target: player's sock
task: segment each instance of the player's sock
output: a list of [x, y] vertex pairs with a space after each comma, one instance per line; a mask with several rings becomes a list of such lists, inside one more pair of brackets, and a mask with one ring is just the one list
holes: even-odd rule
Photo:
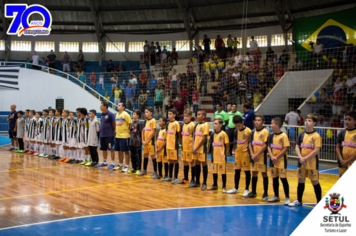
[[317, 203], [319, 203], [321, 199], [322, 195], [322, 190], [319, 182], [317, 185], [313, 185], [315, 194], [317, 199]]
[[187, 165], [188, 166], [184, 166], [184, 180], [188, 180], [189, 166]]
[[258, 179], [257, 175], [256, 178], [254, 175], [252, 178], [252, 192], [255, 193], [256, 193], [257, 183]]
[[91, 156], [89, 155], [87, 155], [87, 161], [90, 161], [91, 160]]
[[147, 170], [148, 160], [148, 158], [144, 158], [144, 165], [143, 169], [146, 170]]
[[158, 168], [159, 176], [162, 176], [162, 166], [163, 168], [162, 162], [158, 162]]
[[302, 202], [302, 198], [304, 191], [305, 187], [305, 183], [298, 183], [297, 194], [299, 203], [300, 202]]
[[70, 154], [71, 158], [69, 159], [75, 160], [75, 156], [76, 152], [75, 150], [70, 150]]
[[263, 181], [264, 193], [266, 195], [268, 195], [268, 177], [263, 177]]
[[175, 169], [174, 174], [175, 178], [178, 178], [179, 168], [179, 163], [175, 163]]
[[200, 184], [200, 178], [201, 168], [200, 164], [195, 166], [196, 179], [196, 183], [199, 184]]
[[59, 151], [60, 146], [58, 145], [56, 145], [56, 152], [57, 156], [60, 156], [60, 149]]
[[287, 178], [281, 178], [281, 179], [283, 186], [286, 199], [287, 198], [289, 198], [289, 184], [287, 180]]
[[195, 166], [194, 166], [192, 167], [191, 168], [191, 181], [195, 181]]
[[169, 177], [172, 178], [173, 176], [173, 171], [174, 163], [169, 163]]
[[81, 149], [77, 149], [77, 160], [81, 160]]
[[226, 188], [226, 174], [222, 174], [222, 178], [223, 188]]
[[168, 175], [169, 170], [169, 166], [168, 163], [164, 163], [165, 175], [166, 178]]
[[279, 177], [275, 177], [274, 179], [273, 177], [273, 187], [274, 193], [276, 197], [279, 197]]
[[248, 190], [250, 185], [251, 179], [251, 172], [249, 171], [245, 171], [245, 178], [246, 178], [245, 180], [246, 188], [244, 188]]
[[239, 189], [239, 184], [241, 172], [241, 169], [236, 169], [235, 172], [235, 177], [234, 175], [235, 181], [235, 186], [236, 190]]
[[208, 166], [206, 165], [207, 166], [203, 166], [203, 184], [207, 185], [206, 184], [206, 183], [208, 175]]
[[41, 152], [39, 153], [44, 153], [45, 151], [45, 145], [43, 143], [41, 146]]
[[218, 186], [217, 183], [218, 178], [218, 174], [214, 173], [213, 176], [213, 186]]
[[153, 167], [155, 173], [157, 173], [157, 163], [156, 159], [152, 159]]

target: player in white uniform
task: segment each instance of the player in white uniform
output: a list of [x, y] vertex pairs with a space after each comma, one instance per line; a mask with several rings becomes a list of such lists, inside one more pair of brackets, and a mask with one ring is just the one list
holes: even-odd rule
[[54, 138], [56, 150], [56, 157], [52, 159], [61, 159], [61, 154], [60, 150], [62, 145], [62, 140], [63, 122], [64, 120], [62, 116], [62, 110], [61, 108], [57, 108], [55, 113], [57, 118], [54, 129], [55, 129], [54, 136], [55, 134]]
[[41, 150], [39, 156], [40, 157], [48, 157], [47, 149], [48, 137], [48, 130], [49, 132], [48, 126], [48, 122], [50, 118], [48, 115], [49, 112], [48, 109], [44, 109], [43, 112], [43, 122], [42, 137], [42, 145]]
[[63, 110], [62, 115], [63, 119], [62, 132], [63, 152], [63, 158], [60, 160], [70, 158], [69, 142], [70, 126], [70, 118], [68, 117], [69, 115], [69, 110]]
[[36, 144], [35, 140], [36, 130], [36, 124], [37, 120], [35, 116], [36, 112], [33, 110], [32, 109], [29, 113], [30, 120], [29, 123], [29, 128], [27, 136], [28, 136], [28, 140], [30, 141], [30, 150], [27, 152], [30, 154], [34, 154], [35, 152]]
[[29, 129], [29, 125], [31, 118], [29, 116], [30, 111], [28, 108], [25, 112], [25, 119], [24, 117], [25, 123], [24, 140], [24, 153], [27, 153], [29, 151], [30, 145], [30, 141], [28, 135]]
[[43, 112], [36, 112], [36, 123], [35, 136], [36, 148], [35, 153], [33, 153], [34, 156], [38, 156], [39, 155], [42, 148], [41, 148], [43, 140], [42, 139], [43, 121], [42, 117], [41, 119], [42, 113]]
[[50, 121], [49, 126], [49, 140], [50, 148], [52, 153], [53, 154], [49, 156], [50, 159], [54, 159], [56, 156], [56, 151], [54, 138], [55, 132], [54, 127], [55, 121], [56, 123], [55, 111], [56, 110], [53, 109], [49, 110]]
[[[80, 111], [81, 118], [81, 122], [77, 125], [79, 125], [78, 140], [78, 147], [80, 151], [80, 157], [81, 155], [83, 161], [79, 164], [84, 165], [90, 162], [90, 154], [88, 144], [88, 139], [89, 129], [90, 119], [91, 118], [87, 117], [87, 109], [85, 108], [81, 108]], [[84, 150], [84, 154], [83, 152]]]

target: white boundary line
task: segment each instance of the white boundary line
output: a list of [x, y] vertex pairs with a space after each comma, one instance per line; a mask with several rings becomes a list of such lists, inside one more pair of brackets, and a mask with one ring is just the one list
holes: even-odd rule
[[[326, 169], [318, 172], [321, 173], [326, 172], [332, 170], [338, 169], [340, 167], [334, 167], [336, 168]], [[332, 174], [335, 175], [337, 174]], [[331, 173], [330, 172], [330, 174], [331, 174]]]
[[[103, 216], [115, 215], [128, 214], [144, 212], [160, 211], [175, 210], [197, 209], [202, 208], [207, 208], [228, 207], [232, 207], [253, 206], [263, 206], [267, 205], [268, 206], [285, 205], [282, 203], [278, 204], [255, 204], [235, 205], [231, 205], [211, 206], [191, 207], [177, 208], [158, 209], [150, 210], [133, 211], [129, 212], [122, 212], [103, 214], [93, 215], [77, 217], [63, 219], [51, 221], [46, 221], [32, 224], [28, 224], [10, 227], [5, 228], [1, 228], [0, 231], [8, 229], [25, 227], [42, 224], [46, 224], [50, 223], [63, 221], [74, 220], [84, 218], [96, 217]], [[312, 203], [303, 203], [304, 205], [309, 204], [314, 204]], [[287, 205], [286, 208], [290, 208]]]

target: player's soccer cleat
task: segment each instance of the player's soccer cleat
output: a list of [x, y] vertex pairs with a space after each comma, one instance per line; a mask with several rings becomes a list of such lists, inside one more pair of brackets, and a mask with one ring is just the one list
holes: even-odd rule
[[14, 148], [10, 148], [10, 149], [7, 150], [9, 151], [14, 151], [15, 149]]
[[50, 154], [49, 159], [53, 159], [57, 156], [54, 155], [51, 155]]
[[64, 162], [64, 163], [68, 163], [72, 161], [71, 159], [67, 158]]
[[258, 195], [256, 193], [252, 192], [251, 192], [245, 197], [250, 198], [254, 198]]
[[213, 185], [206, 190], [218, 190], [218, 187]]
[[24, 150], [20, 150], [19, 153], [24, 153]]
[[27, 153], [28, 151], [29, 150], [24, 150], [24, 153]]
[[163, 178], [162, 181], [163, 182], [171, 182], [172, 180], [172, 178], [171, 178], [167, 176], [168, 177]]
[[237, 188], [234, 188], [226, 192], [229, 194], [234, 194], [238, 192], [239, 191], [235, 189]]
[[83, 161], [80, 163], [78, 164], [83, 165], [84, 165], [88, 162], [84, 160], [85, 161]]
[[147, 175], [147, 171], [146, 170], [142, 170], [139, 174], [136, 175], [140, 176], [144, 176]]
[[140, 170], [136, 170], [135, 174], [138, 175], [142, 172]]
[[191, 181], [188, 186], [188, 188], [200, 187], [201, 186], [194, 181]]
[[114, 166], [113, 170], [118, 170], [119, 171], [123, 169], [123, 166], [119, 165], [115, 167]]
[[93, 162], [88, 166], [93, 167], [95, 167], [98, 163], [97, 162]]
[[178, 184], [179, 181], [178, 178], [173, 178], [172, 183], [173, 184]]
[[226, 188], [222, 188], [222, 192], [225, 193], [227, 192]]
[[290, 203], [290, 198], [285, 198], [284, 206], [285, 205], [289, 205]]
[[35, 151], [33, 154], [34, 156], [38, 156], [39, 154], [39, 153]]
[[249, 190], [245, 189], [243, 195], [241, 196], [246, 197], [247, 197], [249, 193]]
[[268, 199], [268, 195], [267, 194], [263, 194], [262, 198], [262, 202], [266, 202]]
[[[44, 153], [42, 153], [37, 156], [41, 157], [44, 157]], [[17, 150], [17, 152], [18, 152], [18, 151]]]
[[297, 201], [299, 200], [295, 200], [294, 202], [289, 204], [288, 206], [291, 207], [302, 206], [303, 204], [304, 203]]
[[83, 161], [79, 160], [74, 160], [76, 161], [72, 163], [74, 164], [79, 164]]
[[114, 164], [110, 164], [107, 168], [109, 170], [116, 168], [115, 167], [115, 165]]
[[61, 162], [62, 162], [66, 160], [66, 158], [63, 158], [58, 161]]
[[129, 167], [123, 167], [121, 171], [124, 172], [125, 172], [129, 171]]
[[155, 175], [151, 176], [152, 179], [160, 179], [161, 177], [157, 174], [153, 174]]
[[207, 190], [207, 185], [206, 184], [202, 184], [201, 190], [204, 191], [202, 190]]
[[109, 165], [105, 163], [107, 162], [102, 162], [104, 163], [98, 164], [95, 166], [97, 168], [106, 167]]
[[93, 163], [90, 161], [86, 161], [88, 162], [85, 164], [85, 166], [89, 166]]
[[280, 200], [280, 198], [275, 196], [271, 197], [273, 198], [268, 199], [268, 202], [279, 202]]
[[33, 151], [29, 150], [31, 151], [26, 152], [29, 154], [33, 154]]
[[183, 179], [176, 184], [185, 184], [186, 183], [184, 179]]
[[136, 170], [132, 169], [126, 172], [129, 174], [135, 174]]
[[77, 161], [75, 160], [71, 160], [71, 161], [67, 163], [71, 164], [77, 164]]
[[56, 156], [52, 159], [54, 160], [58, 160], [62, 158], [60, 156]]
[[19, 153], [20, 150], [16, 150], [15, 153]]

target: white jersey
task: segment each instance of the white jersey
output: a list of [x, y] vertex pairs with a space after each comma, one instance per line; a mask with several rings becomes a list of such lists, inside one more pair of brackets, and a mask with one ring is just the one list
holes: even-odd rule
[[43, 120], [44, 119], [40, 118], [36, 121], [36, 136], [41, 135], [42, 135], [43, 127]]
[[49, 141], [53, 141], [55, 140], [54, 137], [55, 135], [54, 124], [56, 120], [56, 117], [52, 117], [54, 118], [50, 118], [49, 129]]
[[[88, 138], [90, 122], [90, 118], [81, 118], [78, 124], [79, 128], [77, 140], [79, 143], [83, 143], [87, 144], [88, 142]], [[82, 125], [82, 122], [84, 122], [84, 125]]]
[[50, 128], [50, 121], [51, 119], [48, 115], [47, 117], [43, 119], [43, 123], [44, 123], [43, 127], [42, 138], [44, 140], [49, 141], [50, 130], [51, 126]]
[[54, 135], [55, 134], [54, 140], [57, 141], [62, 141], [62, 137], [63, 125], [63, 121], [64, 121], [63, 117], [58, 117], [60, 118], [57, 118], [58, 123], [56, 124], [54, 129], [55, 129]]
[[75, 118], [73, 121], [69, 121], [69, 138], [74, 139], [72, 138], [77, 139], [78, 126], [78, 122]]
[[35, 139], [36, 135], [36, 131], [37, 125], [36, 127], [37, 121], [37, 120], [34, 116], [31, 120], [30, 118], [29, 127], [29, 131], [27, 135], [28, 135], [28, 138], [33, 139]]
[[70, 119], [68, 118], [66, 119], [64, 119], [62, 127], [62, 141], [66, 143], [68, 143], [70, 136]]

